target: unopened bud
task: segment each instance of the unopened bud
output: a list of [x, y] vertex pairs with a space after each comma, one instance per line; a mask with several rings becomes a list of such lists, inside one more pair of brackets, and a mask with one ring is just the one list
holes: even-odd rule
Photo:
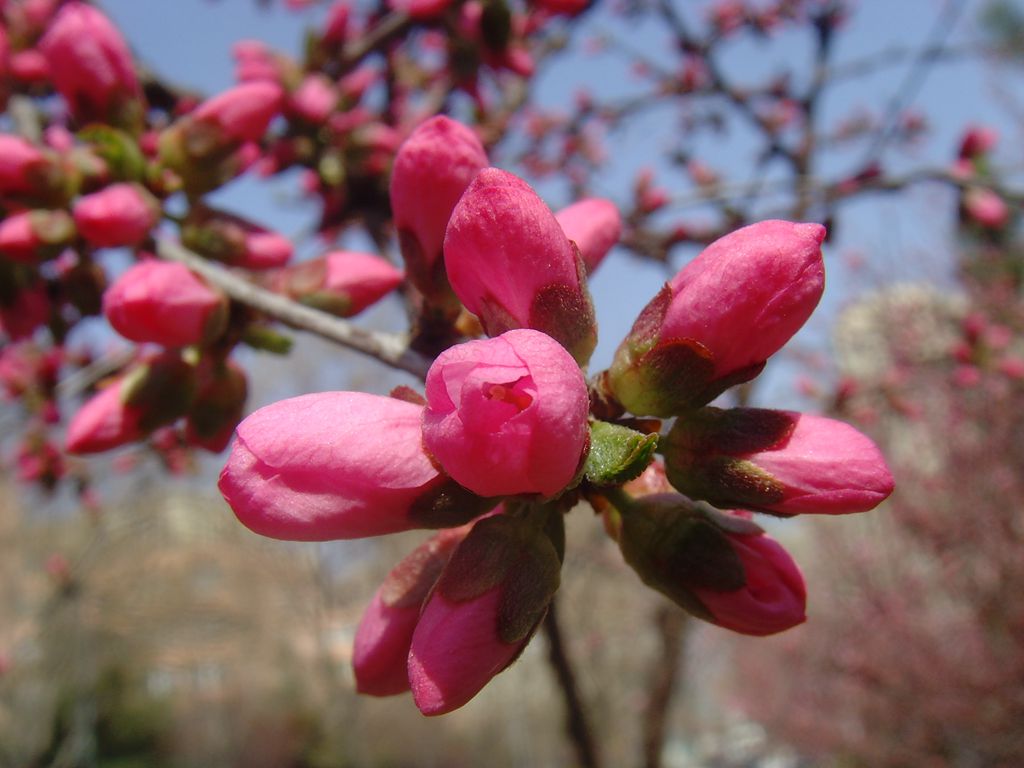
[[840, 514], [866, 511], [875, 507], [893, 491], [893, 478], [879, 450], [868, 438], [844, 422], [794, 412], [747, 408], [728, 409], [706, 408], [679, 418], [662, 443], [668, 477], [674, 487], [693, 498], [704, 499], [720, 507], [738, 507], [787, 516], [802, 513]]

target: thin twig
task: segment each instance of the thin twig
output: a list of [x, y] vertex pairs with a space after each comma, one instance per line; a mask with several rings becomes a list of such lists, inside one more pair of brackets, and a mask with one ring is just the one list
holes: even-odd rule
[[648, 696], [642, 721], [643, 768], [661, 768], [669, 715], [673, 698], [685, 673], [683, 665], [688, 614], [673, 605], [662, 604], [658, 607], [655, 619], [661, 644], [660, 654], [653, 662], [648, 683]]
[[184, 264], [233, 299], [300, 330], [304, 330], [369, 356], [394, 368], [405, 371], [421, 379], [425, 377], [431, 361], [408, 347], [404, 336], [366, 330], [329, 314], [297, 303], [287, 298], [260, 287], [170, 240], [160, 240], [156, 249], [162, 258]]
[[557, 618], [555, 600], [550, 606], [543, 622], [543, 628], [548, 645], [549, 661], [556, 675], [564, 700], [566, 711], [566, 729], [576, 751], [578, 762], [583, 768], [599, 768], [600, 763], [598, 750], [588, 723], [585, 711]]
[[395, 11], [382, 18], [378, 23], [359, 38], [345, 46], [342, 55], [342, 62], [346, 69], [357, 63], [378, 47], [405, 31], [412, 22], [411, 18], [406, 12]]

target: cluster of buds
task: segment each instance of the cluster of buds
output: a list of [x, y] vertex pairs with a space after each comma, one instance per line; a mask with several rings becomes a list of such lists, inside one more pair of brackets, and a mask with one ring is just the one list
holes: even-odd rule
[[[354, 662], [359, 690], [378, 696], [410, 691], [420, 711], [433, 716], [460, 707], [518, 656], [542, 619], [558, 586], [564, 546], [563, 516], [583, 499], [591, 503], [641, 579], [695, 615], [738, 632], [764, 636], [803, 622], [807, 594], [797, 565], [751, 518], [752, 511], [780, 515], [859, 512], [874, 507], [892, 491], [892, 478], [879, 451], [867, 438], [841, 422], [792, 412], [708, 406], [727, 387], [752, 379], [808, 318], [823, 292], [822, 226], [774, 221], [751, 225], [715, 242], [676, 276], [640, 315], [609, 368], [587, 382], [586, 371], [597, 335], [587, 278], [619, 236], [618, 211], [609, 201], [582, 201], [556, 216], [523, 180], [485, 164], [483, 149], [469, 129], [438, 116], [419, 126], [398, 152], [390, 189], [407, 273], [429, 308], [433, 300], [459, 311], [451, 319], [454, 342], [441, 350], [427, 373], [423, 396], [404, 386], [387, 397], [347, 391], [308, 395], [266, 406], [242, 421], [219, 488], [243, 524], [262, 535], [293, 540], [345, 539], [419, 528], [441, 530], [397, 566], [375, 596], [357, 632]], [[676, 420], [660, 435], [663, 418]]]
[[[187, 446], [222, 451], [242, 415], [247, 387], [245, 374], [230, 358], [238, 342], [279, 350], [288, 343], [284, 336], [268, 334], [263, 316], [235, 305], [215, 286], [180, 264], [157, 260], [151, 253], [159, 226], [176, 224], [182, 243], [203, 257], [257, 273], [251, 279], [291, 299], [346, 317], [364, 310], [402, 282], [402, 272], [376, 255], [335, 252], [292, 266], [292, 241], [240, 216], [211, 207], [199, 197], [231, 180], [275, 147], [271, 123], [282, 116], [307, 132], [318, 132], [342, 104], [337, 94], [365, 90], [372, 82], [336, 88], [323, 74], [298, 77], [295, 63], [282, 58], [271, 77], [272, 56], [265, 55], [261, 75], [252, 66], [240, 84], [203, 101], [172, 89], [143, 89], [128, 45], [109, 19], [96, 6], [77, 0], [0, 4], [0, 64], [20, 62], [4, 83], [31, 96], [57, 94], [51, 122], [36, 141], [0, 133], [0, 333], [11, 342], [33, 338], [43, 327], [57, 351], [73, 325], [89, 315], [102, 314], [118, 334], [140, 346], [127, 369], [85, 388], [96, 390], [70, 422], [63, 448], [70, 453], [94, 453], [144, 439], [164, 455], [182, 455]], [[51, 392], [44, 408], [27, 389], [19, 396], [32, 423], [51, 427], [57, 417], [38, 419], [39, 413], [57, 414]], [[130, 249], [136, 263], [114, 278], [100, 252], [109, 248]], [[22, 450], [26, 468], [51, 452], [52, 438], [33, 426], [47, 450]], [[324, 36], [346, 37], [341, 3], [334, 10]], [[182, 215], [165, 211], [166, 199], [183, 190], [187, 209]], [[380, 140], [389, 159], [399, 140]], [[55, 473], [32, 469], [24, 477], [48, 477]], [[310, 159], [298, 152], [287, 163], [298, 164]]]

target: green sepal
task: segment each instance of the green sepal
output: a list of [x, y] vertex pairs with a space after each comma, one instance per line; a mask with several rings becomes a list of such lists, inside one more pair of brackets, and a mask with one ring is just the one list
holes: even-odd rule
[[73, 218], [64, 210], [35, 210], [29, 213], [30, 223], [33, 231], [46, 246], [61, 248], [69, 243], [75, 238], [77, 231]]
[[126, 133], [108, 126], [93, 124], [78, 132], [78, 137], [91, 146], [93, 152], [104, 161], [115, 178], [124, 181], [143, 181], [146, 171], [146, 160], [136, 140]]
[[691, 591], [695, 588], [734, 592], [746, 585], [746, 577], [742, 562], [723, 531], [695, 511], [691, 503], [684, 497], [673, 494], [658, 494], [641, 498], [627, 510], [621, 510], [621, 527], [619, 543], [625, 560], [638, 574], [644, 583], [662, 593], [698, 617], [709, 619], [709, 613]]
[[410, 608], [420, 605], [425, 601], [443, 570], [455, 548], [461, 540], [461, 536], [449, 535], [445, 532], [432, 537], [400, 561], [389, 573], [382, 584], [380, 590], [381, 600], [385, 605], [396, 608]]
[[581, 368], [586, 369], [597, 342], [597, 325], [594, 307], [587, 285], [586, 269], [576, 243], [569, 241], [573, 251], [577, 276], [577, 288], [564, 284], [555, 284], [543, 287], [538, 291], [531, 304], [529, 318], [529, 327], [544, 332], [562, 344], [572, 355]]
[[464, 602], [477, 598], [502, 583], [509, 569], [517, 559], [524, 543], [523, 522], [505, 514], [486, 518], [478, 522], [453, 556], [438, 582], [437, 588], [440, 594], [451, 602]]
[[673, 487], [691, 498], [706, 501], [718, 507], [729, 508], [733, 507], [764, 511], [771, 506], [783, 501], [785, 489], [773, 476], [749, 461], [727, 456], [710, 456], [701, 460], [699, 464], [682, 464], [666, 459], [666, 474]]
[[340, 187], [344, 184], [347, 174], [344, 155], [341, 151], [335, 150], [328, 150], [322, 154], [317, 164], [317, 171], [320, 178], [327, 187]]
[[590, 425], [590, 450], [585, 463], [585, 477], [591, 483], [601, 486], [609, 486], [620, 485], [639, 476], [649, 464], [658, 445], [658, 435], [639, 432], [626, 427], [601, 421], [592, 421]]
[[249, 325], [245, 330], [242, 337], [242, 342], [252, 348], [280, 355], [287, 355], [292, 349], [293, 341], [290, 337], [264, 325]]
[[744, 517], [728, 514], [708, 504], [702, 502], [698, 502], [693, 505], [697, 512], [703, 516], [718, 528], [728, 533], [750, 536], [762, 535], [765, 531], [762, 527], [752, 520]]
[[301, 304], [338, 317], [346, 318], [352, 316], [352, 302], [350, 297], [341, 294], [328, 292], [314, 292], [297, 297]]
[[769, 473], [743, 457], [770, 449], [787, 439], [792, 434], [796, 421], [792, 414], [782, 411], [748, 408], [725, 409], [705, 408], [679, 419], [662, 442], [661, 449], [665, 457], [667, 477], [674, 487], [691, 498], [704, 500], [720, 507], [738, 507], [762, 510], [783, 501], [785, 487]]
[[736, 408], [726, 409], [706, 407], [678, 419], [666, 437], [664, 448], [666, 453], [681, 450], [696, 454], [716, 453], [736, 456], [747, 455], [768, 450], [786, 440], [794, 431], [797, 420], [791, 412], [757, 408]]
[[126, 375], [122, 386], [121, 397], [124, 404], [141, 412], [139, 426], [144, 432], [149, 432], [186, 414], [194, 399], [196, 391], [196, 372], [193, 366], [181, 359], [179, 355], [168, 353], [138, 367]]
[[663, 418], [677, 415], [706, 402], [703, 398], [714, 374], [714, 364], [711, 353], [705, 346], [692, 339], [673, 339], [660, 342], [625, 366], [613, 365], [610, 375], [611, 386], [616, 397], [629, 411], [637, 415], [651, 415]]
[[485, 46], [494, 52], [501, 52], [507, 49], [512, 37], [512, 14], [508, 5], [502, 0], [486, 0], [483, 5], [480, 21], [481, 36]]
[[408, 516], [419, 527], [431, 529], [451, 527], [464, 524], [495, 507], [499, 500], [480, 497], [462, 486], [449, 477], [441, 475], [422, 492], [410, 508]]
[[189, 409], [188, 416], [191, 427], [202, 438], [212, 437], [220, 432], [228, 421], [239, 421], [248, 395], [248, 384], [245, 376], [241, 371], [222, 363], [217, 365], [207, 380], [199, 384], [194, 401]]
[[525, 546], [520, 557], [508, 571], [498, 608], [498, 636], [504, 642], [510, 644], [519, 643], [529, 637], [543, 617], [560, 583], [561, 561], [551, 540], [546, 536], [539, 536], [534, 539], [532, 546]]
[[406, 385], [399, 385], [390, 390], [389, 397], [398, 400], [420, 406], [426, 406], [426, 401], [423, 395], [414, 389]]
[[504, 642], [512, 644], [526, 639], [542, 618], [559, 584], [561, 563], [555, 546], [545, 529], [553, 513], [551, 509], [536, 508], [535, 513], [546, 515], [542, 521], [534, 516], [522, 517], [508, 513], [485, 518], [477, 522], [452, 557], [437, 583], [437, 592], [448, 601], [455, 603], [471, 601], [496, 588], [501, 588], [497, 620], [498, 637]]

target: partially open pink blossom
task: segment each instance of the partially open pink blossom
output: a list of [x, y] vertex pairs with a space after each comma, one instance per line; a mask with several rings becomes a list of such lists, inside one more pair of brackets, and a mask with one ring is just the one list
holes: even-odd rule
[[442, 477], [422, 449], [421, 407], [390, 398], [352, 392], [326, 392], [284, 400], [258, 410], [239, 424], [236, 441], [219, 481], [220, 490], [242, 523], [257, 533], [275, 538], [309, 541], [366, 537], [421, 527], [412, 514], [414, 505]]
[[708, 402], [730, 386], [756, 377], [769, 357], [781, 348], [806, 321], [821, 298], [824, 286], [824, 266], [820, 247], [826, 233], [822, 225], [766, 221], [742, 228], [715, 241], [683, 269], [644, 310], [617, 351], [610, 373], [611, 389], [624, 406], [637, 415], [669, 416]]
[[588, 198], [572, 204], [556, 213], [556, 218], [567, 238], [576, 243], [588, 273], [592, 273], [620, 238], [622, 225], [621, 216], [617, 207], [611, 201], [599, 198]]
[[275, 83], [266, 81], [242, 83], [203, 102], [190, 115], [191, 119], [214, 125], [226, 140], [237, 142], [255, 142], [262, 138], [273, 118], [280, 112], [284, 97], [283, 89]]
[[467, 342], [444, 351], [431, 366], [426, 379], [427, 406], [423, 414], [423, 441], [429, 451], [457, 482], [483, 497], [533, 493], [549, 497], [565, 489], [575, 475], [587, 450], [589, 400], [582, 372], [569, 354], [554, 340], [535, 330], [515, 330], [492, 339]]
[[126, 101], [141, 98], [141, 91], [129, 48], [116, 28], [100, 10], [83, 2], [69, 2], [61, 8], [41, 42], [40, 47], [47, 59], [53, 84], [79, 119], [109, 119], [113, 110]]
[[272, 282], [277, 290], [305, 304], [342, 317], [354, 316], [379, 300], [399, 285], [403, 278], [402, 272], [385, 259], [372, 254], [347, 251], [332, 251], [320, 257], [300, 263], [281, 271]]
[[778, 633], [803, 623], [806, 619], [806, 586], [798, 566], [789, 554], [775, 540], [764, 534], [749, 535], [726, 533], [743, 566], [746, 583], [743, 588], [733, 591], [720, 591], [703, 588], [693, 588], [693, 592], [713, 617], [714, 622], [725, 628], [747, 635], [762, 636]]
[[452, 287], [466, 308], [478, 316], [490, 336], [518, 327], [540, 330], [562, 343], [582, 366], [586, 364], [596, 343], [596, 326], [589, 297], [574, 251], [553, 213], [526, 183], [507, 171], [487, 167], [477, 175], [455, 207], [445, 237], [444, 250], [447, 273]]
[[402, 253], [411, 279], [421, 292], [431, 296], [443, 282], [439, 273], [443, 266], [441, 258], [445, 232], [454, 207], [476, 174], [488, 164], [487, 156], [480, 141], [471, 129], [445, 116], [436, 116], [420, 124], [401, 146], [395, 158], [390, 184], [390, 198], [396, 226], [402, 243]]
[[142, 242], [159, 221], [160, 209], [156, 200], [141, 185], [130, 183], [118, 183], [80, 198], [73, 207], [74, 220], [81, 236], [94, 246], [107, 247], [134, 246]]
[[131, 341], [156, 343], [169, 347], [181, 347], [213, 340], [223, 331], [227, 318], [227, 302], [223, 294], [213, 289], [181, 263], [147, 260], [135, 265], [118, 278], [103, 294], [103, 311], [114, 330]]
[[849, 425], [836, 420], [794, 412], [747, 408], [727, 409], [708, 408], [680, 418], [662, 443], [669, 479], [675, 487], [692, 498], [707, 500], [718, 506], [749, 508], [786, 516], [803, 513], [844, 514], [871, 510], [891, 494], [894, 482], [884, 458], [874, 442]]
[[471, 524], [442, 531], [417, 548], [393, 569], [377, 591], [362, 617], [354, 639], [352, 662], [358, 692], [376, 696], [389, 696], [409, 690], [407, 662], [414, 631], [424, 603], [455, 548], [471, 530]]

